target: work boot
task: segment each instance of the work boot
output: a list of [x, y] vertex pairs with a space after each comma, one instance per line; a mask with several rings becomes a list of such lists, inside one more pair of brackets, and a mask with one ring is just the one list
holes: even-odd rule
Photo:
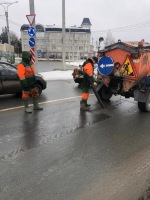
[[92, 105], [90, 104], [86, 104], [87, 107], [90, 107]]
[[33, 109], [36, 110], [43, 110], [43, 108], [39, 106], [39, 98], [37, 97], [33, 97]]
[[89, 111], [90, 109], [90, 107], [86, 105], [88, 103], [85, 101], [81, 100], [80, 103], [80, 110], [83, 111]]
[[86, 99], [85, 103], [86, 101], [86, 106], [90, 107], [91, 105], [92, 104], [88, 104]]
[[28, 99], [23, 98], [25, 99], [23, 99], [24, 107], [24, 111], [27, 113], [32, 113], [32, 110], [29, 108], [28, 103]]

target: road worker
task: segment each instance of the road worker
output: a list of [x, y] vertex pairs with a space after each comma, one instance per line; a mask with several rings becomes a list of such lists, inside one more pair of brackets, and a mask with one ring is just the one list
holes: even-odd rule
[[[82, 95], [80, 103], [80, 110], [86, 111], [90, 110], [90, 106], [91, 105], [87, 104], [87, 101], [89, 96], [90, 82], [86, 76], [84, 76], [84, 79], [82, 83], [81, 82]], [[83, 72], [85, 72], [89, 77], [93, 83], [94, 87], [95, 86], [97, 85], [94, 78], [93, 73], [94, 75], [94, 64], [96, 64], [98, 60], [98, 58], [96, 57], [91, 57], [93, 58], [89, 58], [83, 63], [82, 68], [83, 66]]]
[[19, 63], [17, 67], [18, 71], [18, 75], [20, 80], [20, 82], [22, 89], [22, 97], [24, 105], [25, 111], [27, 113], [32, 113], [32, 111], [29, 107], [28, 105], [29, 103], [29, 97], [32, 96], [33, 100], [33, 109], [36, 110], [42, 110], [44, 109], [40, 107], [38, 103], [39, 95], [39, 94], [36, 88], [35, 87], [35, 72], [34, 67], [31, 63], [31, 59], [32, 55], [31, 56], [30, 52], [24, 51], [22, 53], [22, 59], [20, 63]]

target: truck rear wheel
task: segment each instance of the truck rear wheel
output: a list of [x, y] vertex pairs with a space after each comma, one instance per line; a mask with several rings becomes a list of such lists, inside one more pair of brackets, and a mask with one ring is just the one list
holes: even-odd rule
[[138, 107], [140, 111], [145, 112], [149, 112], [150, 110], [150, 95], [149, 93], [149, 97], [148, 97], [146, 102], [138, 102]]
[[109, 101], [112, 96], [112, 92], [111, 94], [110, 92], [106, 86], [104, 84], [98, 91], [98, 93], [101, 99], [105, 101]]

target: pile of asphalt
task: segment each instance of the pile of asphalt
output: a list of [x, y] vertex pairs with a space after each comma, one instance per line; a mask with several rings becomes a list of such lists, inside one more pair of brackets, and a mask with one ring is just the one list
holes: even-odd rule
[[150, 186], [146, 192], [144, 192], [144, 194], [137, 200], [150, 200]]

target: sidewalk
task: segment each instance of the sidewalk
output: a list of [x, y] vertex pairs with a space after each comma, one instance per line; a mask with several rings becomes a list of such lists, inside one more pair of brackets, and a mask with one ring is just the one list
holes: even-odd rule
[[47, 80], [66, 80], [73, 79], [72, 73], [74, 72], [71, 70], [64, 71], [56, 70], [57, 71], [43, 72], [39, 73]]
[[[47, 80], [66, 80], [73, 79], [72, 72], [73, 74], [73, 70], [63, 70], [65, 71], [61, 70], [54, 70], [56, 71], [43, 72], [39, 73]], [[71, 65], [75, 67], [79, 66], [79, 65], [83, 64], [83, 61], [78, 61], [80, 62], [66, 62], [66, 65]]]

